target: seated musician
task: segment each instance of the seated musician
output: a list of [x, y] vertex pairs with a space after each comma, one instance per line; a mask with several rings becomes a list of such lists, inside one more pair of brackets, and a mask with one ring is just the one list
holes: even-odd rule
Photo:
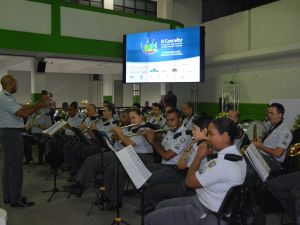
[[[153, 186], [147, 188], [144, 192], [145, 199], [144, 200], [144, 213], [148, 213], [154, 210], [158, 202], [166, 199], [194, 195], [195, 191], [186, 187], [185, 182], [185, 177], [180, 181], [172, 181], [166, 184], [160, 184]], [[194, 141], [183, 153], [178, 161], [177, 166], [177, 170], [185, 170], [190, 167], [195, 157], [197, 150], [199, 146], [203, 141], [207, 140], [207, 130], [208, 126], [211, 121], [211, 117], [207, 115], [196, 116], [193, 120], [192, 131]], [[201, 166], [203, 166], [211, 156], [210, 153], [207, 157], [202, 159]]]
[[148, 182], [149, 186], [177, 181], [182, 179], [185, 175], [185, 171], [181, 171], [177, 170], [177, 166], [178, 160], [186, 148], [192, 143], [191, 132], [187, 131], [185, 127], [183, 126], [181, 117], [181, 113], [177, 110], [172, 109], [167, 112], [166, 121], [167, 119], [167, 125], [170, 129], [167, 133], [162, 141], [155, 137], [155, 132], [151, 129], [147, 129], [145, 133], [146, 138], [152, 145], [155, 150], [162, 158], [161, 163], [154, 163], [146, 165], [152, 173], [152, 175]]
[[237, 129], [235, 124], [229, 118], [220, 118], [210, 122], [208, 129], [208, 136], [209, 142], [213, 149], [218, 152], [218, 157], [209, 161], [202, 167], [201, 165], [202, 159], [208, 155], [210, 146], [206, 143], [201, 143], [198, 149], [194, 160], [188, 171], [186, 179], [186, 185], [190, 188], [196, 189], [196, 195], [188, 197], [184, 197], [165, 200], [159, 203], [156, 210], [148, 215], [145, 222], [146, 225], [193, 225], [210, 224], [208, 225], [218, 224], [217, 219], [214, 213], [218, 212], [226, 194], [231, 187], [242, 184], [244, 181], [246, 173], [246, 163], [234, 144], [234, 139], [237, 134]]
[[[109, 138], [111, 138], [112, 133], [110, 131], [117, 125], [118, 121], [114, 120], [113, 116], [115, 112], [115, 109], [112, 104], [106, 105], [108, 106], [103, 107], [103, 120], [99, 126], [98, 126], [94, 123], [91, 124], [87, 131], [89, 132], [87, 132], [93, 139], [93, 134], [92, 129], [100, 130], [101, 131], [105, 131]], [[74, 171], [78, 171], [80, 167], [86, 159], [90, 156], [100, 153], [102, 150], [98, 143], [94, 144], [85, 146], [81, 149], [80, 154], [75, 155], [75, 159], [74, 156], [72, 162], [72, 167]], [[100, 119], [99, 116], [97, 119], [101, 120]]]
[[[70, 192], [80, 197], [83, 192], [89, 185], [93, 178], [95, 177], [96, 173], [102, 169], [106, 172], [107, 167], [111, 165], [115, 162], [117, 162], [117, 157], [113, 151], [103, 152], [103, 166], [102, 163], [102, 154], [98, 154], [91, 156], [86, 159], [75, 177], [76, 183], [69, 188]], [[122, 148], [127, 145], [132, 145], [138, 153], [140, 153], [143, 160], [148, 161], [153, 159], [153, 156], [148, 154], [153, 152], [152, 147], [146, 140], [143, 136], [140, 135], [129, 137], [126, 136], [127, 131], [122, 132], [120, 127], [116, 127], [112, 130], [117, 134], [119, 141], [115, 142], [114, 148], [117, 150], [123, 149]], [[137, 132], [141, 129], [145, 128], [145, 124], [143, 121], [142, 115], [140, 111], [136, 109], [131, 109], [129, 115], [131, 122], [134, 126], [127, 128], [130, 132]], [[126, 117], [122, 114], [121, 118], [125, 119]], [[123, 112], [128, 114], [128, 111]], [[121, 121], [122, 123], [127, 122]]]
[[252, 141], [258, 150], [259, 149], [262, 154], [263, 158], [264, 158], [271, 169], [271, 173], [277, 173], [281, 170], [281, 165], [284, 161], [286, 156], [286, 151], [289, 145], [292, 140], [292, 134], [283, 122], [283, 117], [285, 110], [282, 104], [278, 103], [272, 103], [268, 108], [268, 117], [270, 122], [272, 126], [266, 133], [261, 141]]
[[[134, 109], [130, 111], [129, 116], [131, 123], [136, 125], [129, 128], [129, 132], [119, 127], [114, 127], [113, 131], [117, 139], [121, 146], [118, 148], [121, 149], [125, 147], [125, 146], [132, 145], [138, 154], [142, 161], [146, 164], [153, 162], [153, 150], [151, 145], [141, 133], [147, 129], [148, 125], [143, 120], [143, 116], [139, 110]], [[110, 203], [107, 208], [109, 210], [113, 210], [116, 208], [117, 204], [122, 205], [122, 196], [126, 181], [127, 177], [127, 174], [122, 165], [119, 168], [119, 185], [117, 185], [117, 170], [118, 168], [117, 161], [114, 161], [107, 169], [105, 173], [105, 183], [106, 189], [110, 197]], [[117, 194], [119, 190], [119, 203], [117, 203]]]
[[157, 129], [160, 129], [165, 127], [166, 125], [166, 120], [163, 115], [162, 110], [162, 105], [161, 105], [158, 103], [153, 103], [152, 106], [152, 110], [151, 108], [152, 114], [153, 116], [150, 118], [148, 122], [152, 124], [157, 126]]
[[[48, 137], [42, 134], [42, 131], [48, 128], [52, 125], [52, 122], [50, 117], [48, 113], [49, 109], [45, 108], [41, 109], [35, 113], [30, 116], [29, 117], [26, 123], [25, 129], [28, 134], [36, 137], [38, 142], [38, 165], [44, 165], [44, 157], [46, 146], [47, 140], [48, 142]], [[35, 165], [35, 162], [33, 162], [32, 149], [33, 140], [30, 138], [26, 138], [26, 134], [24, 137], [24, 146], [25, 164], [30, 164], [34, 163]]]
[[66, 119], [68, 123], [65, 128], [64, 131], [64, 137], [66, 140], [66, 142], [64, 146], [64, 162], [69, 168], [71, 165], [71, 152], [75, 143], [77, 143], [74, 132], [71, 127], [78, 128], [83, 119], [82, 115], [78, 112], [78, 104], [76, 101], [72, 101], [68, 108], [68, 115]]
[[299, 206], [300, 202], [300, 171], [288, 174], [286, 174], [282, 175], [268, 181], [268, 188], [271, 193], [277, 198], [285, 210], [288, 215], [297, 222], [297, 225], [299, 225], [300, 223], [300, 210]]
[[111, 134], [107, 132], [115, 126], [117, 122], [113, 118], [114, 109], [111, 105], [104, 107], [103, 112], [103, 118], [105, 119], [104, 123], [99, 116], [97, 116], [96, 106], [93, 104], [88, 104], [86, 107], [86, 117], [80, 125], [80, 129], [85, 132], [84, 134], [90, 141], [91, 144], [80, 143], [79, 148], [72, 148], [72, 163], [71, 165], [73, 173], [77, 172], [82, 164], [88, 156], [94, 155], [100, 152], [101, 148], [94, 138], [92, 131], [94, 129], [101, 131], [105, 131], [110, 138]]
[[190, 102], [186, 102], [186, 104], [185, 102], [182, 108], [182, 111], [185, 118], [184, 119], [182, 122], [186, 129], [188, 130], [192, 130], [192, 121], [194, 118], [193, 108], [191, 103]]
[[236, 110], [230, 110], [228, 113], [228, 118], [232, 120], [237, 126], [238, 130], [238, 134], [234, 142], [238, 149], [239, 151], [241, 147], [241, 146], [247, 144], [247, 145], [249, 144], [249, 140], [247, 135], [245, 133], [241, 126], [240, 121], [240, 113]]

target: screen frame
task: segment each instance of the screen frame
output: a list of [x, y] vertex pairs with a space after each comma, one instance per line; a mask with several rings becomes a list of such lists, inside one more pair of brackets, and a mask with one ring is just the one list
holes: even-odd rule
[[[203, 26], [197, 26], [195, 27], [199, 28], [200, 32], [199, 39], [200, 37], [199, 43], [200, 41], [200, 55], [199, 53], [200, 59], [200, 68], [199, 81], [195, 81], [177, 82], [136, 82], [140, 84], [145, 84], [152, 83], [150, 84], [163, 83], [200, 83], [205, 82], [205, 27]], [[123, 63], [122, 80], [124, 84], [135, 84], [132, 82], [127, 82], [126, 77], [126, 60], [127, 62], [126, 53], [126, 47], [127, 34], [124, 34], [123, 37]], [[147, 33], [155, 32], [157, 31], [155, 31], [151, 31]], [[184, 28], [176, 28], [179, 29], [186, 29]], [[173, 29], [168, 29], [167, 31], [171, 30]], [[142, 33], [146, 33], [148, 32], [140, 32]], [[164, 30], [160, 30], [160, 31], [164, 31]]]

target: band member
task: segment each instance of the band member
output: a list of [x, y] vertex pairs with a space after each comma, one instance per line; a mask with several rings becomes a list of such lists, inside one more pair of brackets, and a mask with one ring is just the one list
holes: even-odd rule
[[3, 187], [3, 195], [4, 203], [9, 204], [13, 207], [28, 207], [33, 205], [33, 202], [27, 202], [26, 198], [22, 196], [23, 170], [23, 162], [24, 146], [22, 133], [24, 128], [23, 118], [27, 117], [40, 109], [46, 107], [50, 96], [42, 96], [39, 102], [32, 106], [21, 106], [12, 95], [17, 92], [17, 82], [13, 76], [9, 75], [6, 75], [1, 78], [1, 85], [3, 89], [0, 94], [0, 140], [4, 153], [4, 164], [2, 181]]
[[163, 115], [162, 110], [162, 106], [158, 103], [153, 103], [152, 106], [152, 114], [153, 116], [149, 119], [149, 123], [153, 124], [157, 126], [157, 129], [160, 129], [165, 127], [166, 125], [166, 120]]
[[268, 108], [268, 118], [272, 125], [272, 127], [267, 131], [265, 135], [261, 141], [252, 141], [258, 150], [259, 149], [267, 163], [270, 167], [272, 173], [276, 173], [280, 171], [281, 165], [284, 161], [286, 156], [286, 151], [289, 145], [292, 140], [292, 135], [288, 128], [287, 128], [283, 122], [283, 117], [285, 110], [282, 104], [278, 103], [272, 103]]
[[[118, 127], [114, 127], [113, 131], [122, 146], [123, 149], [125, 146], [132, 145], [139, 156], [144, 163], [148, 163], [153, 162], [153, 150], [150, 144], [143, 135], [133, 135], [138, 134], [146, 129], [147, 129], [147, 124], [143, 120], [143, 114], [138, 110], [134, 109], [130, 111], [129, 116], [131, 123], [136, 125], [128, 129], [129, 133], [125, 130]], [[118, 203], [120, 207], [122, 203], [122, 196], [126, 181], [128, 175], [122, 165], [118, 166], [116, 161], [111, 166], [107, 168], [105, 175], [105, 179], [106, 189], [110, 197], [110, 203], [107, 208], [108, 210], [112, 210], [116, 209]], [[119, 199], [117, 199], [117, 194], [119, 190]], [[118, 183], [118, 175], [119, 177], [119, 186]]]
[[294, 218], [298, 225], [300, 224], [300, 215], [299, 206], [297, 207], [300, 197], [300, 172], [295, 172], [288, 174], [282, 175], [268, 181], [268, 188], [271, 193], [277, 198], [284, 208], [287, 214], [292, 218]]
[[71, 167], [72, 160], [71, 158], [72, 154], [72, 150], [75, 144], [78, 143], [77, 139], [73, 130], [72, 129], [73, 127], [79, 129], [79, 127], [83, 119], [83, 117], [78, 111], [78, 104], [76, 101], [72, 101], [68, 108], [67, 124], [67, 125], [64, 129], [64, 131], [66, 142], [64, 146], [64, 162], [67, 167]]
[[[45, 108], [40, 110], [33, 114], [29, 117], [26, 123], [25, 129], [29, 135], [33, 135], [36, 139], [38, 143], [38, 164], [40, 165], [44, 165], [44, 157], [46, 146], [46, 144], [49, 139], [47, 136], [42, 134], [42, 131], [48, 128], [52, 125], [52, 122], [50, 116], [48, 115], [49, 109]], [[25, 160], [26, 160], [25, 164], [30, 164], [34, 163], [35, 165], [35, 162], [33, 162], [32, 149], [32, 144], [35, 144], [32, 142], [32, 138], [25, 138], [29, 136], [25, 135], [24, 138], [24, 146]]]
[[[103, 168], [105, 171], [108, 166], [112, 165], [112, 163], [117, 162], [117, 158], [113, 151], [103, 152], [103, 166], [102, 163], [101, 154], [91, 156], [86, 159], [75, 177], [76, 183], [68, 189], [71, 193], [75, 194], [80, 197], [83, 192], [89, 185], [92, 179], [95, 175], [97, 171], [99, 171]], [[146, 155], [153, 152], [152, 147], [146, 140], [143, 136], [140, 135], [136, 136], [128, 137], [124, 134], [128, 133], [126, 131], [121, 135], [120, 127], [116, 127], [112, 130], [117, 134], [118, 138], [116, 139], [121, 140], [115, 143], [115, 149], [119, 150], [127, 145], [132, 145], [138, 153], [140, 153], [144, 155], [146, 159], [151, 159], [152, 156], [148, 155], [147, 157]], [[130, 119], [132, 124], [136, 124], [130, 128], [130, 131], [138, 132], [143, 127], [144, 123], [142, 119], [142, 115], [140, 111], [136, 109], [132, 109], [129, 114]]]
[[245, 144], [249, 144], [249, 140], [247, 135], [245, 133], [241, 126], [240, 121], [240, 113], [236, 110], [230, 110], [228, 113], [228, 118], [232, 120], [237, 126], [238, 130], [238, 136], [236, 137], [234, 142], [238, 149], [240, 150], [241, 146]]
[[186, 129], [188, 130], [192, 130], [192, 121], [194, 118], [193, 108], [191, 103], [189, 102], [187, 102], [183, 105], [182, 110], [183, 114], [185, 118], [184, 119], [182, 122]]
[[186, 148], [192, 143], [191, 132], [187, 131], [183, 125], [179, 110], [169, 110], [166, 117], [167, 125], [170, 129], [164, 138], [162, 142], [159, 139], [155, 138], [154, 131], [151, 129], [147, 129], [145, 133], [146, 138], [152, 145], [155, 150], [162, 158], [162, 162], [159, 164], [155, 163], [147, 165], [148, 169], [153, 173], [148, 183], [149, 186], [165, 183], [171, 182], [175, 180], [175, 179], [180, 180], [184, 175], [184, 173], [178, 173], [176, 166], [181, 155]]
[[[144, 205], [144, 213], [148, 213], [154, 210], [158, 202], [165, 199], [194, 195], [195, 191], [186, 187], [185, 182], [185, 177], [180, 181], [174, 180], [169, 183], [165, 184], [160, 184], [153, 186], [147, 188], [144, 192], [144, 198], [145, 196]], [[177, 169], [184, 172], [190, 167], [194, 159], [197, 152], [198, 147], [203, 141], [207, 140], [207, 132], [208, 126], [211, 121], [211, 117], [206, 115], [202, 115], [200, 116], [196, 116], [193, 120], [192, 130], [194, 141], [183, 153], [178, 161], [177, 165]], [[201, 165], [204, 166], [210, 156], [209, 154], [207, 157], [202, 160]]]
[[[184, 224], [188, 225], [217, 224], [217, 218], [213, 213], [218, 212], [226, 194], [231, 187], [242, 184], [244, 181], [246, 173], [246, 165], [245, 161], [233, 143], [237, 133], [236, 125], [229, 118], [219, 118], [210, 123], [208, 129], [208, 138], [211, 146], [206, 143], [201, 143], [197, 151], [196, 157], [188, 171], [186, 179], [186, 185], [190, 188], [196, 189], [196, 196], [171, 199], [160, 202], [157, 207], [157, 210], [149, 214], [146, 218], [146, 225], [179, 225]], [[211, 147], [219, 153], [218, 157], [209, 161], [201, 168], [202, 159], [206, 157], [210, 151], [209, 148]]]

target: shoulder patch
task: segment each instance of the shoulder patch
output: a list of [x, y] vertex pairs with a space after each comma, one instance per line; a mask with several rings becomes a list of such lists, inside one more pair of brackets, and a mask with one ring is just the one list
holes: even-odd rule
[[211, 168], [215, 166], [216, 165], [216, 161], [214, 160], [213, 160], [208, 163], [208, 167]]
[[185, 142], [185, 138], [183, 137], [180, 138], [180, 143], [184, 143]]

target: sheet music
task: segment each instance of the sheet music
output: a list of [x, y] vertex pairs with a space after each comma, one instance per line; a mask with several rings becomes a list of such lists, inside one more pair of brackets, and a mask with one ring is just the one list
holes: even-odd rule
[[270, 173], [270, 168], [258, 150], [253, 143], [249, 145], [245, 152], [246, 155], [252, 165], [264, 183], [266, 181]]
[[47, 134], [51, 136], [61, 129], [63, 127], [69, 122], [63, 120], [56, 122], [56, 123], [47, 129], [42, 131], [43, 134]]
[[116, 152], [116, 154], [126, 171], [132, 181], [137, 189], [139, 189], [142, 185], [146, 183], [149, 178], [151, 177], [152, 173], [147, 169], [142, 161], [139, 157], [134, 148], [130, 145]]

